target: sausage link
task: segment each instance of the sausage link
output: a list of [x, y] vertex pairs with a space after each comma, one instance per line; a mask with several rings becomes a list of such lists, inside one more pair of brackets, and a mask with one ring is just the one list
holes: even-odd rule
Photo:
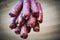
[[22, 18], [27, 20], [28, 18], [29, 20], [30, 14], [30, 0], [23, 0], [23, 7], [22, 12], [23, 10], [22, 14]]
[[22, 7], [23, 3], [22, 5], [22, 0], [19, 0], [14, 7], [10, 10], [9, 15], [12, 17], [14, 17], [18, 15], [19, 13], [20, 11], [21, 13]]
[[26, 39], [28, 36], [27, 26], [25, 25], [21, 27], [20, 37], [24, 39]]
[[38, 22], [41, 23], [43, 22], [43, 13], [42, 9], [41, 4], [37, 2], [37, 5], [39, 12]]
[[31, 0], [31, 6], [32, 14], [34, 17], [38, 17], [39, 13], [38, 14], [38, 9], [36, 4], [36, 0]]

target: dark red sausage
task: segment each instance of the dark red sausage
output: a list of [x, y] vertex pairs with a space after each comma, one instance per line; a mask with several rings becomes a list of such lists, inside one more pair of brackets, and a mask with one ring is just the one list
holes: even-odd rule
[[39, 23], [36, 23], [35, 27], [32, 29], [36, 32], [39, 32], [40, 30]]
[[15, 33], [18, 34], [20, 34], [21, 28], [22, 27], [17, 26], [15, 29]]
[[12, 9], [11, 11], [10, 9], [9, 15], [12, 17], [14, 17], [18, 15], [19, 13], [20, 11], [21, 13], [22, 7], [23, 3], [22, 5], [22, 0], [19, 0], [16, 4]]
[[22, 18], [22, 10], [18, 17], [16, 21], [17, 24], [20, 24], [20, 26], [24, 24], [24, 20]]
[[36, 0], [31, 0], [31, 6], [32, 14], [34, 17], [38, 17], [39, 13], [38, 14], [38, 9], [36, 4]]
[[12, 18], [11, 18], [9, 27], [12, 29], [16, 28], [17, 24], [15, 22], [17, 18], [18, 17], [14, 17]]
[[27, 26], [28, 33], [30, 33], [31, 29], [32, 28]]
[[29, 20], [27, 22], [27, 26], [34, 27], [36, 22], [36, 18], [31, 15]]
[[26, 39], [28, 36], [27, 26], [25, 25], [21, 27], [20, 37]]
[[37, 2], [37, 6], [39, 11], [39, 15], [38, 19], [39, 23], [42, 23], [43, 21], [43, 13], [42, 9], [41, 4]]
[[30, 0], [23, 0], [23, 6], [22, 13], [22, 17], [27, 20], [30, 16]]

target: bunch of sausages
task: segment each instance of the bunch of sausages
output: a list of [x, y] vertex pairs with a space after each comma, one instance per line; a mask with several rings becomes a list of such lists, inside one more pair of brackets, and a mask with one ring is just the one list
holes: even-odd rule
[[9, 26], [11, 29], [15, 29], [14, 33], [15, 31], [15, 33], [20, 35], [21, 38], [26, 39], [28, 37], [28, 33], [30, 33], [32, 27], [33, 29], [33, 31], [38, 32], [39, 32], [40, 29], [39, 24], [43, 22], [43, 14], [41, 4], [39, 3], [35, 0], [18, 0], [18, 1], [10, 11], [9, 14], [10, 18], [11, 16], [11, 21]]

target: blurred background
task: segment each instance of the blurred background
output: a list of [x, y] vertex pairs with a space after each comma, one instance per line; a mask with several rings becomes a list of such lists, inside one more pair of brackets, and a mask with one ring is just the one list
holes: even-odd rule
[[43, 22], [44, 23], [40, 24], [40, 32], [34, 32], [32, 29], [31, 32], [29, 34], [28, 38], [27, 39], [23, 39], [18, 36], [20, 35], [16, 35], [14, 32], [14, 30], [12, 30], [9, 28], [9, 24], [11, 17], [9, 16], [9, 12], [14, 5], [15, 5], [18, 0], [0, 0], [0, 40], [60, 40], [60, 1], [58, 0], [36, 0], [41, 3], [43, 11], [43, 16], [44, 14], [43, 18]]

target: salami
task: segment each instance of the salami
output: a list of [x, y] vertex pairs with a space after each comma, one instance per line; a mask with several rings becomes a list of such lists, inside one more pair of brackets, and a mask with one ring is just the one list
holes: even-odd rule
[[27, 19], [25, 20], [29, 19], [30, 15], [30, 1], [28, 0], [23, 0], [23, 7], [22, 12], [23, 10], [22, 15], [23, 19]]
[[37, 2], [37, 5], [39, 12], [38, 22], [41, 23], [43, 22], [43, 14], [41, 4]]
[[28, 36], [27, 26], [25, 25], [21, 27], [20, 37], [26, 39]]
[[36, 4], [36, 0], [31, 0], [31, 6], [32, 14], [34, 17], [38, 17], [39, 13], [38, 14], [38, 9]]
[[14, 7], [10, 10], [9, 15], [12, 17], [14, 17], [18, 15], [19, 13], [20, 11], [21, 13], [22, 7], [23, 3], [22, 5], [22, 0], [19, 0]]

